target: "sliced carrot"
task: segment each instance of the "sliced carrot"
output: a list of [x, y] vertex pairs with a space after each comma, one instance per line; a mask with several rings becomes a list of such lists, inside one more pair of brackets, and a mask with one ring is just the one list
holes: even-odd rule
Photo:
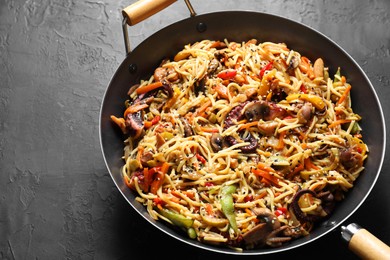
[[308, 75], [310, 79], [314, 79], [314, 72], [310, 61], [307, 57], [303, 56], [301, 57], [301, 61], [299, 65], [300, 70]]
[[344, 92], [340, 98], [339, 99], [337, 103], [337, 105], [339, 105], [344, 102], [348, 95], [351, 89], [351, 85], [349, 84], [347, 84], [347, 86]]
[[313, 163], [310, 158], [306, 158], [305, 160], [304, 158], [304, 164], [306, 169], [309, 170], [313, 169], [315, 170], [319, 170], [319, 167], [314, 164]]
[[210, 99], [208, 99], [203, 105], [196, 110], [196, 113], [195, 111], [196, 116], [201, 114], [205, 112], [207, 108], [211, 106], [212, 103]]
[[263, 170], [257, 169], [253, 169], [252, 172], [256, 175], [262, 177], [262, 179], [261, 181], [267, 184], [268, 184], [279, 187], [279, 179], [276, 177], [272, 175], [268, 172]]
[[144, 121], [144, 125], [146, 129], [147, 129], [156, 124], [160, 121], [161, 117], [159, 115], [155, 116], [152, 120], [148, 121]]
[[246, 124], [241, 124], [239, 130], [251, 128], [250, 127], [256, 126], [258, 125], [258, 121], [253, 121], [255, 122], [244, 123]]
[[144, 94], [148, 92], [163, 86], [163, 83], [159, 81], [157, 82], [155, 82], [148, 85], [144, 85], [136, 89], [136, 93], [139, 95], [140, 94]]
[[260, 199], [266, 196], [267, 194], [266, 190], [265, 192], [264, 190], [263, 192], [255, 196], [254, 200], [255, 198], [255, 200]]
[[219, 132], [218, 128], [212, 128], [200, 126], [200, 130], [203, 132], [208, 133], [217, 133]]
[[164, 178], [165, 174], [161, 171], [157, 171], [157, 173], [155, 175], [154, 179], [151, 184], [150, 187], [150, 192], [153, 194], [157, 194], [158, 189], [161, 187], [164, 181]]
[[245, 212], [250, 216], [254, 215], [254, 214], [249, 208], [245, 208]]
[[351, 122], [351, 120], [345, 119], [339, 119], [341, 120], [337, 120], [328, 125], [329, 128], [333, 128], [337, 126], [342, 124]]
[[294, 170], [287, 174], [286, 178], [290, 180], [297, 174], [301, 171], [304, 170], [304, 164], [302, 163], [300, 164], [294, 168]]
[[135, 104], [128, 107], [124, 112], [124, 117], [125, 119], [128, 114], [133, 114], [143, 109], [148, 107], [149, 105], [145, 103], [142, 104]]
[[217, 84], [214, 88], [216, 92], [217, 92], [219, 97], [224, 99], [228, 99], [228, 91], [227, 87], [221, 84]]
[[169, 164], [170, 163], [164, 162], [161, 168], [161, 171], [165, 174], [168, 172], [169, 168]]
[[131, 180], [127, 174], [124, 174], [124, 181], [127, 186], [132, 189], [134, 189], [134, 188], [131, 184]]
[[259, 162], [257, 165], [258, 168], [265, 171], [270, 172], [275, 172], [275, 170], [271, 167], [265, 164], [266, 163]]
[[213, 210], [212, 205], [208, 203], [205, 205], [205, 208], [208, 215], [212, 215], [214, 213]]
[[285, 144], [284, 142], [284, 138], [286, 134], [286, 131], [284, 131], [280, 133], [279, 136], [279, 141], [276, 147], [275, 148], [275, 149], [280, 150], [282, 150], [283, 149]]
[[125, 119], [123, 118], [119, 118], [113, 115], [110, 116], [110, 117], [113, 122], [118, 125], [124, 134], [128, 133], [127, 132], [126, 126], [125, 123]]

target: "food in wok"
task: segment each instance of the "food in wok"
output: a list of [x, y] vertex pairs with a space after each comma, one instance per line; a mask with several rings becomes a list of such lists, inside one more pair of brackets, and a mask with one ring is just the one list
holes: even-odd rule
[[186, 46], [173, 57], [162, 61], [151, 77], [129, 87], [128, 100], [124, 101], [123, 115], [112, 115], [111, 119], [125, 134], [122, 175], [125, 182], [137, 195], [137, 200], [144, 205], [152, 218], [162, 220], [187, 233], [189, 237], [204, 243], [231, 247], [240, 250], [265, 247], [278, 247], [290, 241], [309, 234], [317, 224], [332, 214], [336, 204], [342, 200], [364, 169], [364, 162], [368, 155], [368, 149], [362, 138], [362, 132], [358, 122], [362, 118], [352, 110], [350, 96], [351, 86], [339, 67], [333, 74], [326, 66], [326, 57], [306, 57], [283, 43], [259, 42], [254, 38], [244, 42], [203, 40]]

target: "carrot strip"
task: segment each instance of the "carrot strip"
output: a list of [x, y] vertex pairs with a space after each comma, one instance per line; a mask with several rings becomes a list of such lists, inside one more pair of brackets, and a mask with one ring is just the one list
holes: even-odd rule
[[259, 121], [253, 121], [255, 122], [251, 122], [240, 125], [240, 126], [239, 130], [246, 129], [251, 128], [249, 127], [257, 126], [258, 122]]
[[207, 99], [209, 100], [205, 102], [202, 106], [197, 109], [195, 113], [196, 113], [196, 116], [201, 114], [206, 111], [206, 109], [210, 106], [211, 106], [212, 103], [210, 99]]
[[339, 119], [341, 120], [337, 120], [328, 125], [329, 128], [333, 128], [337, 126], [342, 124], [351, 122], [351, 120], [343, 119]]
[[200, 130], [203, 132], [210, 133], [217, 133], [219, 132], [218, 128], [212, 128], [200, 126]]
[[347, 84], [347, 86], [344, 92], [340, 98], [339, 99], [337, 103], [337, 105], [339, 105], [344, 102], [348, 95], [351, 89], [351, 85], [349, 84]]
[[254, 174], [263, 178], [261, 181], [267, 184], [271, 184], [275, 186], [279, 186], [279, 179], [276, 177], [272, 175], [268, 172], [263, 170], [257, 169], [253, 169], [252, 171]]
[[219, 97], [224, 99], [228, 99], [228, 91], [227, 87], [221, 84], [217, 84], [214, 88], [216, 92], [217, 92]]
[[300, 164], [294, 168], [294, 170], [287, 174], [286, 178], [290, 180], [297, 174], [304, 169], [304, 164], [302, 163]]
[[137, 112], [143, 109], [148, 107], [150, 105], [143, 103], [145, 104], [135, 104], [128, 107], [124, 112], [124, 117], [125, 119], [128, 114], [132, 114]]
[[308, 75], [310, 79], [314, 79], [314, 72], [310, 63], [310, 61], [307, 57], [303, 56], [301, 57], [301, 61], [299, 65], [300, 70]]
[[281, 132], [279, 136], [279, 140], [278, 144], [275, 148], [275, 149], [280, 150], [282, 150], [283, 149], [285, 144], [284, 142], [284, 138], [286, 134], [286, 131], [282, 131], [284, 132]]
[[254, 215], [254, 214], [250, 209], [246, 208], [245, 207], [245, 212], [250, 216]]
[[275, 170], [271, 167], [261, 162], [260, 161], [257, 165], [258, 168], [265, 171], [270, 172], [275, 172]]
[[132, 189], [134, 189], [134, 188], [131, 184], [131, 180], [126, 173], [125, 175], [124, 173], [124, 181], [127, 186]]
[[144, 85], [136, 89], [136, 93], [139, 95], [140, 94], [144, 94], [148, 92], [163, 86], [163, 83], [159, 81], [157, 82], [155, 82], [148, 85]]
[[308, 170], [312, 169], [317, 170], [319, 170], [319, 167], [314, 164], [313, 163], [310, 158], [306, 158], [305, 160], [304, 158], [304, 164], [306, 169]]
[[267, 194], [267, 192], [265, 191], [255, 196], [255, 200], [260, 199], [266, 196]]
[[123, 118], [119, 118], [113, 115], [110, 116], [110, 117], [113, 122], [118, 125], [124, 134], [128, 133], [127, 132], [126, 126], [125, 123], [125, 119]]
[[170, 163], [164, 162], [161, 168], [161, 171], [165, 174], [168, 172], [169, 168], [169, 164]]

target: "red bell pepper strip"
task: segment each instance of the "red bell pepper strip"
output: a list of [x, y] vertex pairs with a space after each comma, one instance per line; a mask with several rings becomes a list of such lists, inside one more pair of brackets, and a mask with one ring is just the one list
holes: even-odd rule
[[203, 156], [198, 153], [196, 153], [196, 157], [198, 161], [199, 161], [203, 164], [206, 164], [206, 160]]
[[261, 69], [259, 74], [260, 78], [261, 79], [262, 79], [266, 71], [271, 70], [273, 67], [273, 61], [271, 61], [267, 64]]
[[150, 121], [145, 121], [144, 124], [145, 128], [149, 128], [154, 125], [158, 123], [161, 118], [158, 114], [157, 116], [156, 116]]
[[160, 188], [164, 181], [165, 174], [167, 173], [169, 168], [169, 164], [166, 162], [164, 162], [162, 166], [153, 167], [153, 168], [148, 171], [152, 171], [154, 176], [152, 183], [150, 185], [150, 192], [154, 194], [156, 194], [158, 189]]
[[234, 78], [236, 76], [237, 72], [236, 70], [225, 70], [221, 71], [221, 72], [217, 74], [217, 78], [218, 77], [224, 80], [228, 80]]

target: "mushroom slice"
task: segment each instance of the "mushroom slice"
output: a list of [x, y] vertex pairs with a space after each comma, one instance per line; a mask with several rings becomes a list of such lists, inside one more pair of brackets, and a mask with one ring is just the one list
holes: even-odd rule
[[305, 124], [311, 119], [313, 112], [313, 105], [309, 102], [305, 102], [305, 103], [299, 110], [297, 114], [297, 116], [299, 123]]
[[210, 140], [211, 146], [214, 152], [217, 152], [223, 149], [223, 140], [222, 136], [218, 133], [213, 133]]
[[142, 133], [144, 128], [144, 124], [142, 118], [142, 111], [139, 111], [135, 113], [129, 113], [126, 117], [125, 122], [126, 128], [130, 130], [130, 133], [133, 138], [136, 139], [141, 136]]

